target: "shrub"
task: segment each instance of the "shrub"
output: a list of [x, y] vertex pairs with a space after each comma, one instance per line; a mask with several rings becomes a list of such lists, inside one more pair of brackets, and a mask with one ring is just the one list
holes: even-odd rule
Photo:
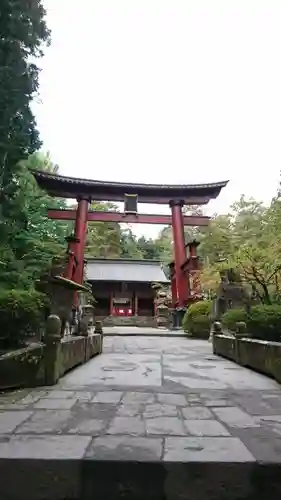
[[13, 289], [11, 290], [0, 291], [0, 340], [2, 348], [6, 349], [11, 348], [16, 348], [24, 344], [25, 339], [28, 335], [33, 334], [37, 331], [44, 316], [44, 313], [47, 302], [46, 296], [33, 290], [21, 290]]
[[232, 331], [236, 331], [236, 323], [239, 322], [246, 322], [248, 328], [248, 316], [246, 311], [245, 308], [233, 308], [235, 309], [230, 309], [223, 314], [221, 318], [222, 325], [226, 328]]
[[231, 330], [235, 330], [235, 325], [237, 321], [245, 321], [246, 323], [248, 332], [255, 338], [271, 341], [281, 341], [281, 306], [277, 304], [271, 305], [261, 305], [253, 306], [249, 314], [248, 315], [244, 309], [235, 309], [227, 311], [222, 317], [222, 324]]
[[211, 324], [210, 316], [212, 307], [212, 303], [209, 301], [200, 301], [190, 305], [187, 310], [183, 319], [182, 326], [185, 332], [188, 332], [192, 337], [201, 338], [205, 339], [209, 337]]

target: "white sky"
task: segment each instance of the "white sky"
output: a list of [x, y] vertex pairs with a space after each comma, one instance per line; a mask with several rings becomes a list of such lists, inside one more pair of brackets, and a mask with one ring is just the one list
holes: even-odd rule
[[[62, 174], [96, 179], [152, 183], [199, 183], [230, 179], [229, 185], [215, 202], [209, 204], [207, 213], [227, 211], [230, 204], [244, 194], [268, 201], [274, 193], [278, 185], [281, 160], [281, 71], [280, 58], [281, 36], [281, 0], [43, 0], [48, 13], [47, 22], [52, 32], [52, 45], [41, 62], [42, 70], [40, 81], [41, 103], [34, 106], [45, 150], [49, 150], [53, 161], [59, 164]], [[160, 226], [139, 226], [138, 231], [150, 236], [155, 235]], [[155, 213], [167, 210], [158, 206], [149, 209]], [[147, 207], [140, 206], [140, 211], [147, 212]]]

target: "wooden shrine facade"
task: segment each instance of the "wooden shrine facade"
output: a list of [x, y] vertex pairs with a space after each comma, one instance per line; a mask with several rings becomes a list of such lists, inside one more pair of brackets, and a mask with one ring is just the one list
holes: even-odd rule
[[152, 287], [152, 283], [157, 282], [162, 284], [169, 285], [169, 281], [166, 277], [160, 262], [152, 260], [114, 259], [95, 259], [87, 258], [86, 271], [86, 278], [88, 283], [90, 283], [95, 303], [95, 316], [108, 324], [118, 325], [123, 324], [147, 325], [151, 326], [156, 324], [156, 313], [155, 292]]
[[[41, 171], [31, 170], [39, 186], [52, 196], [73, 199], [77, 199], [77, 210], [49, 210], [49, 217], [53, 219], [75, 220], [74, 234], [68, 238], [68, 261], [65, 272], [65, 277], [82, 285], [84, 277], [84, 260], [87, 226], [88, 222], [108, 221], [136, 223], [172, 224], [173, 236], [174, 263], [173, 278], [173, 301], [176, 309], [182, 309], [193, 300], [193, 292], [190, 288], [191, 281], [185, 277], [190, 263], [186, 264], [188, 260], [184, 236], [184, 226], [208, 226], [209, 217], [185, 216], [182, 211], [183, 205], [204, 205], [218, 196], [221, 191], [226, 185], [227, 181], [215, 183], [190, 185], [154, 185], [113, 182], [107, 182], [68, 177]], [[102, 201], [124, 202], [124, 213], [89, 211], [91, 200]], [[138, 213], [138, 203], [167, 204], [171, 210], [171, 215], [147, 214]]]

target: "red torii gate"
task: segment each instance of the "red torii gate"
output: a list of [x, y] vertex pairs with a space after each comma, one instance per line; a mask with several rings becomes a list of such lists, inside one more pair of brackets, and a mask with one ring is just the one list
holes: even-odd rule
[[[43, 171], [31, 170], [39, 186], [50, 195], [55, 197], [77, 199], [77, 210], [63, 210], [49, 209], [48, 214], [49, 218], [59, 220], [75, 220], [75, 227], [73, 236], [68, 237], [68, 259], [65, 271], [65, 277], [81, 284], [83, 283], [84, 269], [84, 258], [87, 227], [87, 223], [92, 221], [101, 222], [136, 223], [172, 225], [173, 233], [174, 261], [174, 270], [172, 282], [172, 288], [173, 304], [175, 308], [184, 308], [190, 301], [194, 300], [188, 277], [190, 271], [198, 271], [198, 259], [196, 259], [196, 244], [189, 244], [189, 256], [187, 257], [184, 233], [184, 226], [208, 226], [209, 217], [201, 216], [187, 216], [182, 213], [182, 206], [187, 205], [204, 205], [219, 195], [222, 188], [226, 186], [228, 181], [215, 183], [191, 185], [152, 185], [91, 180], [69, 177]], [[90, 200], [103, 201], [124, 202], [124, 212], [89, 211]], [[139, 214], [137, 208], [137, 203], [166, 204], [171, 207], [171, 215]]]

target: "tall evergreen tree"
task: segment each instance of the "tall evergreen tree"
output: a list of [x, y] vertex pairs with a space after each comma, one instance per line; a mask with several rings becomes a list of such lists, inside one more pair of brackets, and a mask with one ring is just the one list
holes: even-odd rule
[[27, 225], [19, 205], [21, 198], [19, 191], [19, 177], [21, 169], [20, 161], [25, 159], [40, 147], [40, 142], [35, 119], [30, 107], [31, 102], [38, 90], [38, 81], [39, 69], [35, 63], [36, 59], [41, 56], [44, 45], [50, 41], [50, 35], [45, 22], [45, 12], [41, 0], [1, 0], [0, 11], [0, 235], [1, 243], [5, 242], [9, 245], [14, 236], [14, 232], [19, 231]]

